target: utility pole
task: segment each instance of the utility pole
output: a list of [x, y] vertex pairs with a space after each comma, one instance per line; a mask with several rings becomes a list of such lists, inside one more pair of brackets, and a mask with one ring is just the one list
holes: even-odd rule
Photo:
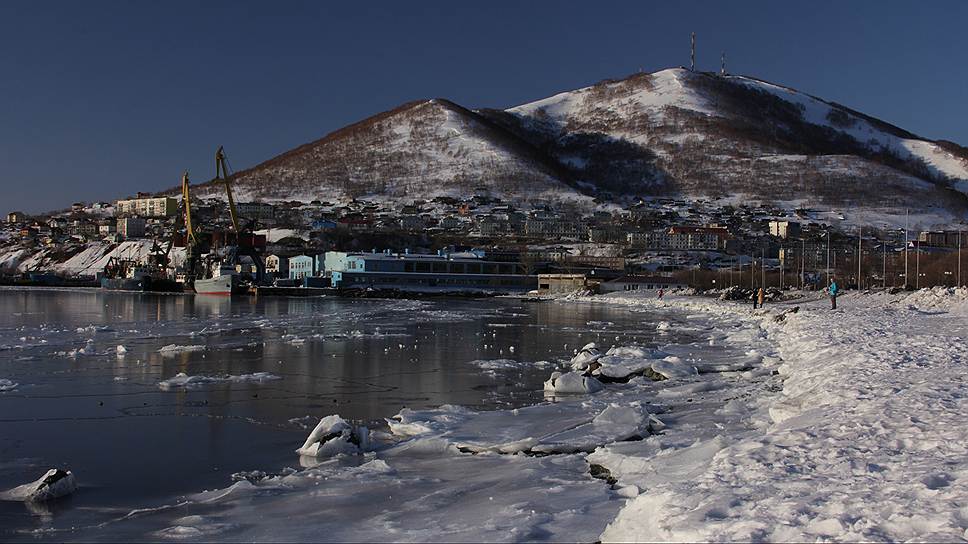
[[802, 248], [801, 252], [800, 281], [800, 286], [801, 290], [805, 289], [805, 239], [801, 238]]
[[886, 290], [886, 274], [887, 252], [886, 241], [882, 241], [883, 257], [883, 263], [882, 268], [883, 266], [882, 277], [882, 288]]
[[690, 66], [690, 71], [695, 71], [695, 32], [691, 32], [691, 45]]
[[961, 287], [961, 232], [959, 229], [958, 234], [958, 287]]
[[919, 290], [920, 275], [919, 271], [920, 251], [920, 242], [917, 246], [916, 257], [916, 281], [915, 288]]
[[765, 262], [765, 248], [761, 248], [761, 286], [765, 291], [766, 285]]
[[858, 291], [862, 289], [861, 285], [862, 283], [861, 279], [862, 275], [862, 235], [862, 227], [859, 227], [858, 236], [858, 243], [857, 262], [858, 266], [857, 279], [857, 285]]
[[785, 261], [787, 256], [784, 252], [784, 249], [781, 244], [780, 252], [781, 258], [779, 259], [781, 266], [779, 281], [779, 288], [782, 292], [783, 288], [783, 284], [785, 271]]
[[829, 287], [830, 283], [830, 238], [829, 229], [825, 231], [825, 235], [827, 243], [826, 254], [826, 270], [825, 268], [826, 276], [826, 283]]
[[909, 278], [908, 273], [908, 211], [906, 208], [906, 216], [904, 234], [904, 264], [905, 268], [904, 275], [904, 287], [907, 287]]

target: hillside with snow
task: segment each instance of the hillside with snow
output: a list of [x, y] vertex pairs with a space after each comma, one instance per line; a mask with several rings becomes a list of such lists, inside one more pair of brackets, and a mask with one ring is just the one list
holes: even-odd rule
[[[507, 197], [521, 194], [538, 198], [554, 199], [580, 196], [577, 191], [564, 182], [566, 176], [555, 163], [512, 134], [473, 112], [446, 100], [436, 99], [409, 103], [339, 130], [319, 140], [302, 146], [235, 175], [241, 198], [322, 200], [340, 197], [396, 198], [403, 199], [434, 195], [461, 197], [483, 185], [496, 195]], [[217, 196], [221, 191], [213, 188], [208, 191]], [[202, 186], [197, 192], [206, 194], [206, 187]]]
[[471, 195], [483, 188], [495, 196], [528, 201], [591, 197], [620, 202], [636, 197], [674, 196], [817, 206], [898, 215], [908, 208], [946, 220], [968, 213], [968, 150], [953, 143], [930, 141], [849, 108], [792, 89], [750, 77], [704, 73], [675, 68], [608, 81], [503, 110], [470, 110], [443, 99], [413, 102], [349, 126], [236, 174], [236, 185], [245, 197], [268, 200], [355, 197], [402, 199]]

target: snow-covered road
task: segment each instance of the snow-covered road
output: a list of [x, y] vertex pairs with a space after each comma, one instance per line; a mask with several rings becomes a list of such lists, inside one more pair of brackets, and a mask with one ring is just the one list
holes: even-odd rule
[[[802, 541], [825, 540], [870, 541], [950, 541], [968, 538], [968, 427], [964, 424], [968, 409], [968, 346], [965, 341], [968, 292], [937, 289], [905, 294], [851, 294], [841, 298], [838, 311], [831, 311], [826, 300], [799, 303], [800, 311], [776, 323], [775, 316], [792, 305], [780, 305], [753, 313], [782, 355], [783, 392], [754, 408], [751, 418], [765, 423], [760, 432], [753, 432], [716, 452], [706, 466], [681, 478], [671, 478], [645, 470], [627, 469], [622, 478], [638, 481], [647, 491], [629, 503], [603, 533], [602, 541]], [[686, 298], [666, 302], [708, 311], [751, 313], [748, 306]], [[599, 454], [604, 464], [627, 461], [620, 456]], [[625, 300], [615, 302], [654, 305], [654, 300]]]

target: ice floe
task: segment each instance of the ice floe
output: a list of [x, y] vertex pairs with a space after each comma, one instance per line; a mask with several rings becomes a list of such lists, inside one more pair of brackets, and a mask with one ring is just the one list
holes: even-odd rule
[[19, 384], [9, 379], [0, 378], [0, 392], [12, 391], [16, 389]]
[[180, 353], [202, 351], [205, 349], [205, 345], [181, 345], [172, 344], [161, 347], [158, 352], [164, 355], [172, 355]]
[[185, 373], [179, 373], [169, 379], [157, 383], [161, 389], [186, 388], [199, 387], [207, 385], [222, 383], [261, 383], [270, 381], [281, 380], [281, 377], [267, 372], [258, 372], [249, 374], [235, 375], [209, 376], [199, 375], [188, 375]]
[[604, 388], [603, 384], [595, 378], [586, 376], [579, 372], [570, 372], [562, 373], [557, 371], [552, 373], [549, 379], [544, 382], [544, 392], [559, 395], [573, 395], [594, 393], [600, 391]]

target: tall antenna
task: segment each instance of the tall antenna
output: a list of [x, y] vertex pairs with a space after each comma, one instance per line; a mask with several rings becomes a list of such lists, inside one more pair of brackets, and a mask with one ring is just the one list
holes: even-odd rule
[[721, 58], [721, 70], [720, 75], [725, 77], [726, 73], [726, 56], [725, 52], [723, 52]]
[[691, 32], [691, 45], [690, 66], [690, 70], [695, 72], [695, 32]]

